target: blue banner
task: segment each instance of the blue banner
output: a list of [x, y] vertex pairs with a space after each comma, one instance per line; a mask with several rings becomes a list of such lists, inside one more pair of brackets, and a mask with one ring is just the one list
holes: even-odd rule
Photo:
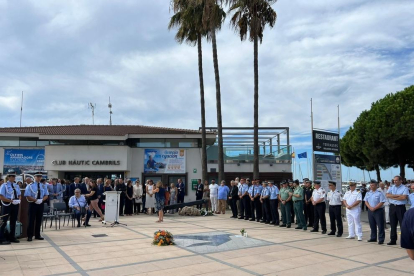
[[45, 149], [4, 149], [4, 159], [3, 172], [6, 174], [9, 169], [14, 169], [18, 175], [19, 174], [24, 173], [30, 171], [43, 171], [44, 169]]
[[145, 173], [179, 173], [184, 174], [186, 171], [186, 158], [184, 149], [145, 149], [144, 170]]
[[307, 152], [303, 152], [303, 153], [298, 154], [298, 158], [307, 158]]

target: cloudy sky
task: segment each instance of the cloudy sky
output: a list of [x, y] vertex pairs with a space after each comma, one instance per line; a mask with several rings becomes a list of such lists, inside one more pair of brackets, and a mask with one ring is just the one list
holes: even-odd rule
[[[169, 0], [90, 0], [86, 1], [26, 0], [0, 0], [0, 101], [2, 112], [0, 127], [19, 126], [21, 94], [24, 90], [24, 103], [23, 126], [46, 125], [92, 124], [91, 112], [87, 107], [89, 102], [96, 103], [95, 124], [109, 124], [109, 115], [107, 106], [109, 96], [113, 104], [113, 124], [136, 124], [199, 129], [200, 123], [197, 48], [178, 44], [174, 40], [174, 30], [168, 31], [167, 27], [171, 13]], [[337, 129], [337, 104], [341, 110], [341, 127], [344, 134], [362, 110], [369, 108], [371, 103], [390, 92], [398, 91], [414, 83], [414, 0], [334, 0], [280, 0], [273, 6], [278, 15], [276, 27], [266, 30], [259, 51], [260, 126], [290, 126], [295, 152], [310, 151], [310, 97], [314, 102], [314, 124], [318, 129]], [[242, 42], [226, 21], [217, 38], [221, 82], [223, 121], [224, 126], [253, 126], [253, 45], [249, 42]], [[205, 42], [203, 48], [207, 119], [207, 126], [216, 126], [215, 93], [211, 45]], [[345, 169], [344, 178], [362, 179], [362, 171]], [[383, 172], [388, 179], [399, 170]], [[306, 162], [302, 161], [302, 174], [306, 175]], [[414, 177], [410, 168], [407, 176]]]

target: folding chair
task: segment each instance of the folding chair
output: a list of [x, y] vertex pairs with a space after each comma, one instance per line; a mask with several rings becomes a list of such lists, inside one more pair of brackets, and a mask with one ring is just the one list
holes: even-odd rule
[[[66, 217], [68, 217], [68, 223], [69, 225], [70, 218], [72, 215], [72, 213], [66, 213], [66, 204], [61, 202], [55, 202], [54, 205], [55, 219], [56, 221], [59, 220], [59, 230], [60, 228], [60, 220], [62, 216], [64, 219], [63, 226], [64, 226], [66, 221]], [[56, 231], [57, 229], [57, 222], [56, 224]]]
[[44, 227], [46, 227], [47, 221], [50, 217], [50, 229], [52, 226], [53, 220], [55, 217], [54, 213], [53, 215], [53, 211], [45, 202], [44, 205], [43, 218], [42, 225], [42, 233], [43, 231], [43, 221], [45, 222], [44, 225], [45, 223]]

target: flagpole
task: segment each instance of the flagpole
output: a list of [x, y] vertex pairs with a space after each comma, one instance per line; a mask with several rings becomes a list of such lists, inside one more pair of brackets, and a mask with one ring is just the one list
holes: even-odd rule
[[310, 175], [309, 170], [310, 172], [309, 159], [307, 155], [307, 157], [307, 178], [310, 178]]
[[314, 181], [315, 177], [315, 174], [313, 166], [314, 166], [314, 156], [313, 145], [314, 147], [313, 142], [313, 102], [311, 97], [311, 131], [312, 147], [312, 166], [311, 170], [312, 174], [312, 178]]
[[21, 105], [20, 120], [20, 128], [22, 125], [22, 119], [23, 105], [23, 90], [22, 92], [21, 101]]

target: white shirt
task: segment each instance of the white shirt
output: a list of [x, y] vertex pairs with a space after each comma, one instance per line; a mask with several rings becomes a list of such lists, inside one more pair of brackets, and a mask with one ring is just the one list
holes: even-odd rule
[[[359, 192], [355, 190], [353, 192], [350, 190], [346, 192], [343, 198], [343, 199], [349, 206], [353, 205], [356, 201], [362, 201], [362, 194]], [[356, 208], [360, 209], [359, 204], [352, 209], [350, 210], [356, 209]]]
[[241, 195], [241, 189], [242, 185], [240, 182], [237, 184], [238, 190], [238, 194]]
[[335, 190], [333, 192], [331, 191], [328, 192], [327, 197], [328, 202], [329, 200], [329, 205], [334, 206], [338, 205], [342, 205], [342, 195], [339, 191]]
[[210, 193], [210, 197], [218, 197], [218, 189], [220, 187], [216, 184], [210, 184], [209, 187]]
[[317, 201], [322, 198], [324, 199], [319, 203], [325, 202], [325, 199], [326, 193], [324, 189], [320, 187], [319, 189], [314, 189], [313, 193], [312, 194], [313, 200], [315, 201]]

